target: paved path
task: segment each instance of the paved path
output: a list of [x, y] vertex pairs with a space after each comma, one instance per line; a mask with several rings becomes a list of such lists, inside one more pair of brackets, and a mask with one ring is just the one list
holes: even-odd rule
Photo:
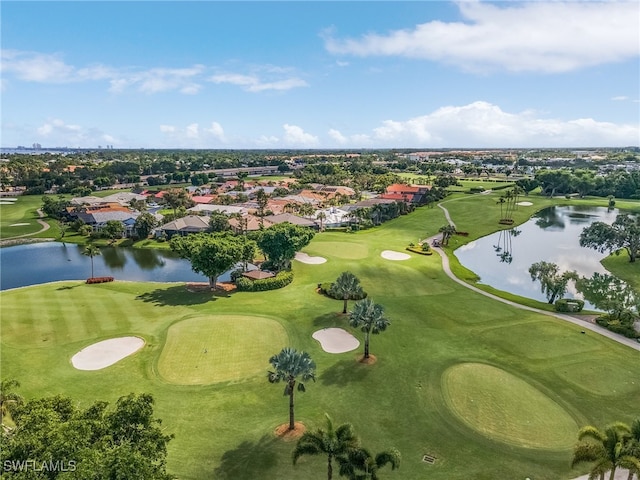
[[[636, 350], [640, 352], [640, 344], [638, 341], [616, 334], [597, 325], [571, 316], [559, 313], [551, 312], [523, 305], [517, 303], [497, 296], [480, 289], [461, 280], [453, 274], [450, 268], [449, 260], [445, 252], [439, 247], [431, 247], [441, 256], [443, 269], [450, 278], [461, 285], [480, 294], [517, 308], [550, 316], [578, 325], [585, 330], [590, 330]], [[452, 226], [448, 211], [444, 208], [441, 203], [437, 205], [444, 211], [448, 221]], [[436, 235], [426, 240], [433, 246], [433, 239], [439, 239], [442, 235]]]
[[37, 212], [40, 218], [36, 220], [40, 224], [42, 228], [35, 232], [25, 234], [7, 238], [0, 240], [0, 247], [14, 245], [24, 243], [30, 243], [30, 241], [50, 241], [54, 239], [34, 239], [27, 241], [23, 240], [26, 238], [46, 231], [50, 228], [50, 225], [41, 219], [45, 216], [43, 212], [38, 208]]

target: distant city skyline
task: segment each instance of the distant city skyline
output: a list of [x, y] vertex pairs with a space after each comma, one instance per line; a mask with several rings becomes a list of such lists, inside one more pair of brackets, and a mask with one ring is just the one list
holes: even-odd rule
[[283, 149], [384, 149], [625, 147], [640, 145], [640, 3], [636, 1], [573, 1], [491, 2], [475, 0], [424, 2], [294, 2], [180, 2], [170, 1], [108, 2], [8, 1], [2, 3], [1, 147], [86, 148]]

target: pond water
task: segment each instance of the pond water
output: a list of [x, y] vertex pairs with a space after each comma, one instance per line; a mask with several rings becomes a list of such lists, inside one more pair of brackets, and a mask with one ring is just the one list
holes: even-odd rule
[[[91, 276], [91, 258], [82, 254], [84, 247], [73, 244], [67, 244], [55, 242], [45, 242], [0, 248], [0, 290], [8, 289], [60, 280], [74, 280], [85, 279]], [[148, 249], [116, 248], [106, 247], [100, 249], [101, 255], [93, 257], [94, 269], [94, 276], [113, 276], [117, 280], [169, 282], [207, 282], [207, 278], [192, 271], [190, 262], [177, 256], [174, 252]], [[229, 275], [225, 274], [218, 281], [225, 281], [229, 279]]]
[[[608, 273], [599, 261], [607, 255], [579, 246], [579, 236], [583, 229], [596, 221], [612, 224], [618, 213], [617, 209], [609, 210], [603, 207], [568, 207], [550, 207], [535, 214], [529, 221], [510, 230], [506, 230], [486, 236], [461, 247], [454, 252], [461, 264], [478, 275], [481, 283], [518, 295], [546, 302], [546, 297], [540, 290], [540, 282], [532, 282], [528, 269], [534, 263], [541, 261], [556, 263], [561, 271], [574, 270], [581, 276], [591, 277], [595, 273]], [[576, 291], [572, 281], [565, 297], [574, 298], [582, 298]], [[586, 302], [585, 308], [596, 309], [592, 305]]]

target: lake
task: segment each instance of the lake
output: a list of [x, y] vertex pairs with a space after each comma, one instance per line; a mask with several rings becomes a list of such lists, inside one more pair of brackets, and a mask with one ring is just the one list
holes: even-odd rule
[[[13, 288], [62, 280], [82, 280], [91, 276], [91, 258], [82, 254], [84, 247], [56, 242], [45, 242], [0, 248], [0, 291]], [[207, 282], [208, 278], [192, 271], [190, 262], [177, 256], [174, 252], [159, 250], [105, 247], [100, 249], [101, 255], [93, 257], [95, 276], [113, 276], [117, 280], [169, 282]], [[218, 281], [229, 281], [229, 275], [225, 274]]]
[[[599, 261], [607, 255], [579, 246], [579, 236], [583, 229], [596, 221], [612, 224], [618, 213], [617, 209], [609, 210], [603, 207], [556, 206], [545, 209], [537, 213], [527, 222], [512, 229], [494, 233], [458, 248], [454, 253], [462, 265], [476, 273], [481, 279], [480, 283], [508, 292], [537, 300], [546, 301], [546, 296], [540, 292], [540, 282], [532, 282], [528, 269], [534, 262], [545, 261], [558, 264], [561, 271], [573, 270], [582, 276], [591, 277], [593, 273], [608, 273]], [[576, 292], [571, 281], [566, 297], [581, 298]], [[585, 308], [595, 309], [592, 305], [586, 302]]]

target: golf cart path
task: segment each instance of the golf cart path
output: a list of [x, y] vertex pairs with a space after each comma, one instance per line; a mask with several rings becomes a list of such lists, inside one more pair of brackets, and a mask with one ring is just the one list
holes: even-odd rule
[[[46, 216], [40, 209], [37, 209], [37, 212], [40, 218], [35, 220], [43, 227], [41, 229], [35, 232], [25, 234], [11, 237], [0, 240], [0, 246], [7, 246], [19, 243], [21, 243], [20, 239], [38, 234], [47, 231], [51, 225], [40, 219]], [[50, 239], [39, 239], [36, 241], [47, 241]]]
[[[431, 247], [441, 256], [443, 270], [452, 280], [467, 288], [485, 296], [517, 308], [554, 317], [574, 324], [579, 326], [585, 330], [589, 330], [636, 350], [640, 352], [640, 343], [635, 340], [616, 334], [599, 326], [571, 316], [547, 311], [524, 305], [499, 297], [467, 283], [455, 276], [451, 270], [448, 257], [444, 251], [439, 247]], [[449, 216], [447, 209], [440, 204], [438, 205], [444, 212], [450, 224], [455, 227]], [[433, 240], [440, 238], [439, 234], [428, 238], [429, 245], [433, 245]]]

